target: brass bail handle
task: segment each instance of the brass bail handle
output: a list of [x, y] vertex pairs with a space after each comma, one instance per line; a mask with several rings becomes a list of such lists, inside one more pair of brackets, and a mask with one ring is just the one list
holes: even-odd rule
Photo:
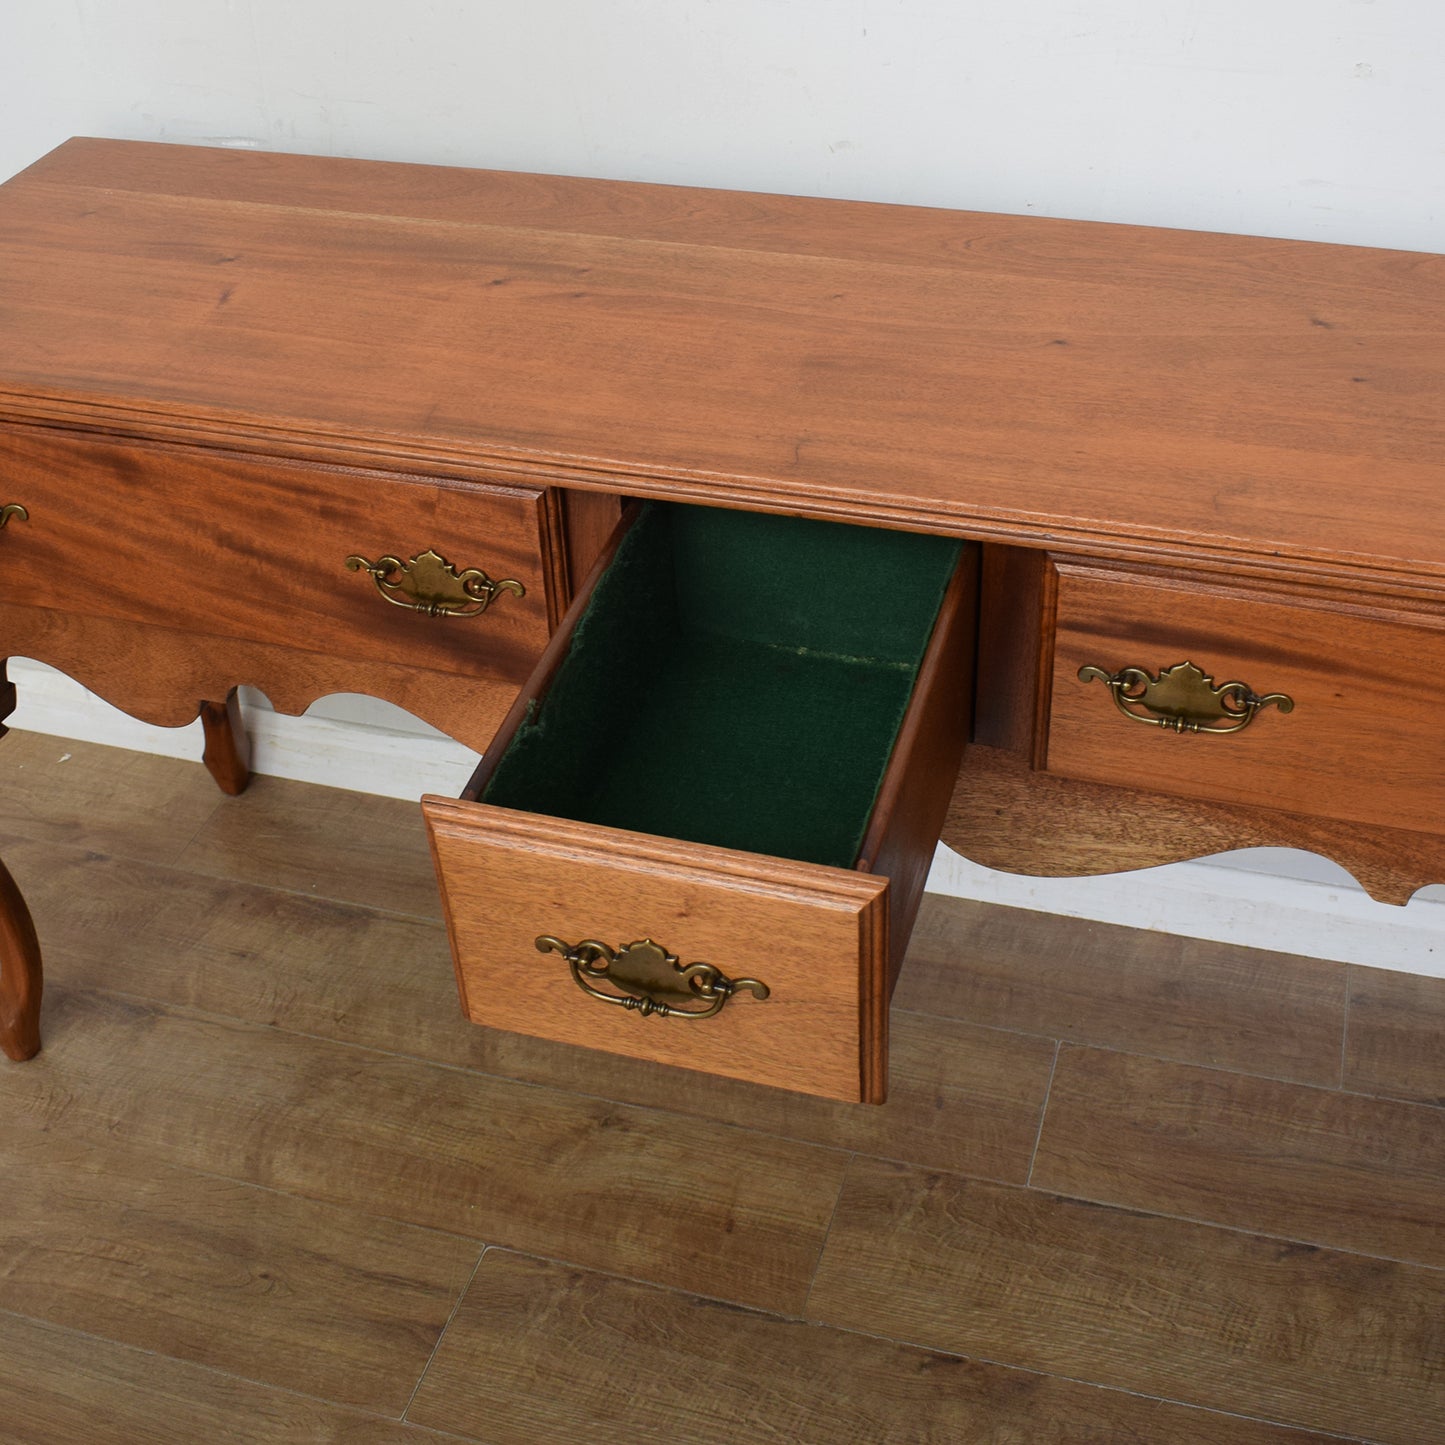
[[513, 579], [493, 580], [480, 567], [459, 570], [432, 548], [405, 561], [394, 555], [381, 556], [375, 563], [356, 553], [347, 557], [345, 564], [349, 570], [364, 572], [371, 576], [379, 593], [388, 603], [434, 617], [467, 617], [481, 615], [504, 591], [519, 597], [525, 596], [525, 587]]
[[1142, 667], [1128, 666], [1111, 673], [1095, 665], [1083, 665], [1076, 674], [1082, 682], [1101, 681], [1107, 686], [1119, 711], [1132, 720], [1180, 734], [1224, 735], [1244, 730], [1265, 707], [1273, 706], [1286, 715], [1294, 710], [1294, 699], [1283, 693], [1258, 694], [1241, 681], [1218, 684], [1192, 662], [1181, 662], [1153, 676]]
[[[758, 980], [747, 978], [729, 979], [719, 968], [703, 962], [682, 965], [678, 957], [648, 937], [615, 950], [598, 940], [586, 939], [573, 946], [552, 935], [540, 935], [534, 940], [538, 952], [560, 954], [569, 965], [574, 982], [587, 994], [603, 1002], [634, 1011], [643, 1017], [703, 1019], [715, 1016], [738, 991], [746, 990], [762, 1001], [769, 997], [770, 989]], [[622, 992], [616, 993], [597, 988], [592, 980], [605, 980]], [[699, 1008], [683, 1006], [694, 1002], [704, 1005]]]
[[0, 529], [4, 528], [13, 517], [21, 520], [29, 520], [29, 514], [27, 509], [24, 505], [17, 503], [9, 503], [0, 508]]

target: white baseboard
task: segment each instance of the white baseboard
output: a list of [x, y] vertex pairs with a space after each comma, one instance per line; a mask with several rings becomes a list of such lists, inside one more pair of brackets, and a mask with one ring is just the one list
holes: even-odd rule
[[[1279, 849], [1204, 861], [1096, 878], [1044, 879], [988, 871], [941, 847], [928, 880], [929, 891], [1098, 921], [1445, 978], [1445, 887], [1433, 886], [1403, 908], [1375, 902], [1334, 865]], [[243, 700], [255, 772], [411, 800], [427, 792], [454, 796], [465, 785], [478, 755], [388, 705], [368, 699], [327, 699], [300, 719], [274, 713], [259, 699]], [[159, 728], [130, 719], [59, 672], [16, 658], [9, 666], [20, 696], [11, 727], [167, 755], [199, 759], [203, 746], [199, 722], [180, 729]]]
[[1320, 860], [1278, 849], [1282, 868], [1299, 862], [1299, 872], [1260, 873], [1255, 867], [1231, 866], [1232, 855], [1129, 873], [1086, 878], [1037, 879], [987, 870], [940, 847], [927, 884], [930, 891], [1138, 928], [1437, 977], [1445, 977], [1445, 904], [1436, 896], [1417, 896], [1404, 908], [1374, 901], [1346, 875], [1329, 884], [1298, 875]]

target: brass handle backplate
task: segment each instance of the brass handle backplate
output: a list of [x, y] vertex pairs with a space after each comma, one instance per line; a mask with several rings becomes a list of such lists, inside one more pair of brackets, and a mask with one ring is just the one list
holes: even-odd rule
[[24, 505], [16, 503], [9, 503], [0, 508], [0, 528], [4, 527], [12, 517], [22, 520], [29, 520], [29, 513]]
[[[681, 964], [679, 958], [649, 938], [630, 943], [618, 951], [590, 938], [572, 946], [551, 935], [539, 935], [534, 944], [540, 953], [554, 952], [564, 957], [579, 988], [596, 999], [650, 1016], [702, 1019], [715, 1016], [738, 990], [747, 990], [759, 999], [766, 999], [771, 991], [765, 984], [750, 978], [729, 979], [718, 968], [706, 963]], [[605, 980], [623, 991], [616, 994], [597, 988], [591, 980]], [[703, 1004], [701, 1009], [681, 1006], [691, 1001]]]
[[1098, 679], [1107, 685], [1120, 712], [1132, 720], [1183, 734], [1225, 734], [1238, 732], [1249, 725], [1261, 709], [1274, 705], [1282, 714], [1291, 712], [1295, 705], [1291, 697], [1281, 693], [1258, 694], [1241, 682], [1233, 681], [1218, 685], [1192, 662], [1182, 662], [1153, 676], [1141, 667], [1129, 666], [1112, 673], [1091, 664], [1081, 667], [1077, 675], [1083, 683]]
[[502, 592], [510, 592], [519, 597], [526, 595], [522, 583], [510, 579], [494, 581], [481, 569], [471, 567], [460, 572], [434, 550], [428, 550], [404, 562], [398, 556], [386, 555], [373, 562], [359, 555], [348, 556], [345, 565], [349, 570], [366, 572], [372, 577], [381, 596], [390, 603], [431, 616], [463, 617], [481, 615]]

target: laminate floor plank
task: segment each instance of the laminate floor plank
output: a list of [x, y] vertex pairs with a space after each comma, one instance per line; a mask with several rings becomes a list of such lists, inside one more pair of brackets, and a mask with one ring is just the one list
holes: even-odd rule
[[216, 1370], [0, 1312], [0, 1445], [260, 1445], [453, 1445], [460, 1438], [263, 1385]]
[[1338, 1085], [1344, 1024], [1346, 965], [938, 896], [927, 896], [918, 918], [893, 1005], [1064, 1040], [1328, 1086]]
[[810, 1319], [887, 1336], [900, 1341], [1311, 1429], [1342, 1432], [1393, 1445], [1439, 1445], [1445, 1412], [1445, 1272], [1301, 1245], [859, 1158], [850, 1171], [809, 1301]]
[[883, 1106], [848, 1105], [768, 1088], [488, 1030], [476, 1045], [490, 1057], [486, 1066], [504, 1075], [734, 1124], [771, 1135], [1020, 1183], [1026, 1181], [1053, 1061], [1053, 1043], [929, 1016], [894, 1012], [890, 1025], [889, 1097]]
[[235, 880], [22, 839], [0, 843], [7, 863], [38, 918], [50, 978], [73, 989], [111, 990], [154, 1002], [180, 1006], [458, 1064], [468, 1063], [470, 1027], [460, 1013], [445, 931], [441, 923]]
[[[200, 765], [17, 735], [0, 744], [0, 848], [31, 900], [47, 961], [46, 1049], [29, 1064], [0, 1066], [0, 1445], [24, 1423], [26, 1445], [268, 1439], [386, 1445], [459, 1438], [491, 1445], [572, 1441], [966, 1441], [970, 1445], [1314, 1445], [1325, 1438], [1440, 1445], [1445, 1405], [1445, 1277], [1436, 1248], [1439, 1107], [1442, 1090], [1435, 982], [930, 898], [893, 1008], [893, 1096], [885, 1108], [846, 1107], [476, 1028], [461, 1019], [421, 826], [411, 805], [260, 779], [246, 798], [223, 800]], [[477, 1280], [445, 1322], [485, 1244]]]
[[441, 908], [419, 803], [256, 775], [244, 795], [223, 799], [186, 848], [183, 864], [190, 870], [439, 921]]
[[1345, 1086], [1365, 1092], [1416, 1100], [1438, 1106], [1445, 1105], [1445, 978], [1428, 977], [1354, 965], [1350, 971], [1350, 995], [1345, 1067]]
[[50, 1042], [35, 1062], [5, 1079], [10, 1117], [78, 1139], [111, 1141], [173, 1167], [196, 1169], [413, 1226], [423, 1226], [780, 1311], [801, 1309], [839, 1189], [848, 1155], [702, 1120], [690, 1120], [227, 1020], [188, 1016], [132, 1000], [59, 991], [50, 1017]]
[[1067, 1045], [1060, 1051], [1031, 1181], [1036, 1188], [1157, 1213], [1186, 1216], [1299, 1240], [1445, 1268], [1445, 1118], [1438, 1109]]
[[407, 1416], [443, 1429], [484, 1435], [494, 1445], [715, 1445], [961, 1445], [1316, 1445], [1321, 1436], [922, 1350], [863, 1335], [739, 1309], [497, 1250], [488, 1250]]
[[62, 1125], [41, 1129], [0, 1121], [0, 1176], [5, 1182], [0, 1216], [0, 1310], [235, 1373], [252, 1380], [399, 1417], [476, 1263], [476, 1243], [172, 1166], [137, 1151], [89, 1143]]
[[194, 763], [11, 729], [0, 741], [0, 835], [55, 842], [158, 863], [174, 862], [184, 855], [189, 843], [216, 812], [224, 800], [198, 758]]
[[4, 851], [12, 871], [43, 921], [51, 977], [71, 989], [108, 991], [348, 1042], [807, 1141], [1022, 1183], [1027, 1176], [1055, 1048], [1050, 1041], [922, 1014], [895, 1013], [892, 1025], [889, 1103], [880, 1108], [860, 1108], [478, 1027], [462, 1018], [442, 925], [340, 903], [23, 840]]

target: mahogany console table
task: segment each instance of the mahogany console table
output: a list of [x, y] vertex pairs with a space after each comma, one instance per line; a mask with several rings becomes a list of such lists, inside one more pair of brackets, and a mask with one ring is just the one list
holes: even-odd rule
[[[51, 662], [133, 715], [170, 726], [204, 717], [210, 770], [233, 793], [248, 777], [233, 688], [251, 682], [287, 712], [338, 689], [389, 698], [488, 755], [464, 798], [425, 803], [466, 1007], [479, 1021], [837, 1097], [878, 1100], [886, 1087], [886, 1004], [936, 838], [985, 864], [1038, 874], [1111, 871], [1270, 842], [1325, 852], [1390, 901], [1445, 876], [1445, 257], [1161, 230], [549, 177], [75, 139], [0, 188], [0, 616], [5, 652]], [[40, 955], [23, 898], [0, 871], [0, 1047], [19, 1060], [39, 1049]], [[842, 843], [754, 846], [722, 814], [773, 825], [828, 812], [851, 789]], [[873, 773], [846, 780], [826, 750], [859, 726], [878, 678], [883, 748]], [[696, 734], [727, 794], [681, 809], [716, 779], [639, 753], [650, 728], [664, 752]], [[763, 649], [764, 671], [695, 673], [696, 655]], [[789, 691], [824, 698], [811, 722]]]

